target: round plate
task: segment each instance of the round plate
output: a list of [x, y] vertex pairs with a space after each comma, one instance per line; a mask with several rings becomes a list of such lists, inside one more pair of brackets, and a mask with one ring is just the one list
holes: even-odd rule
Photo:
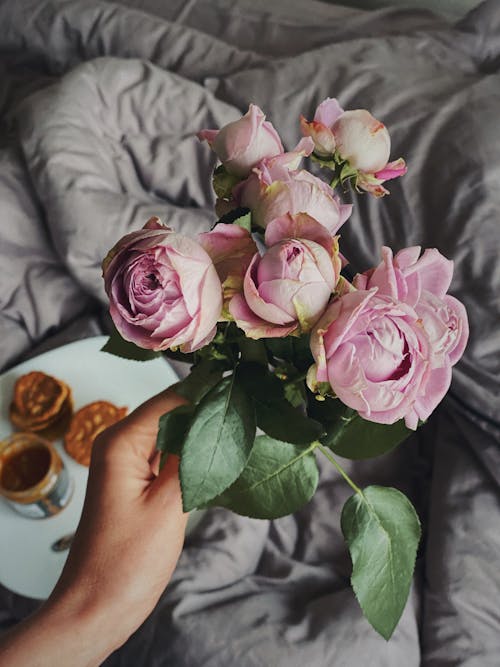
[[[15, 382], [18, 377], [31, 371], [39, 370], [63, 380], [72, 388], [75, 410], [95, 400], [107, 400], [119, 406], [127, 406], [130, 411], [155, 394], [177, 381], [178, 377], [166, 360], [161, 357], [145, 362], [128, 361], [100, 351], [107, 340], [105, 335], [75, 342], [43, 354], [20, 364], [0, 376], [0, 440], [10, 434], [13, 430], [7, 414]], [[75, 531], [81, 514], [87, 481], [88, 469], [70, 458], [64, 450], [61, 441], [56, 441], [55, 445], [62, 457], [75, 484], [73, 495], [69, 505], [56, 516], [44, 519], [29, 519], [20, 515], [0, 496], [0, 531], [2, 546], [0, 553], [0, 582], [7, 588], [22, 595], [39, 599], [47, 598], [58, 579], [66, 559], [68, 552], [56, 553], [51, 550], [51, 545], [60, 538]]]

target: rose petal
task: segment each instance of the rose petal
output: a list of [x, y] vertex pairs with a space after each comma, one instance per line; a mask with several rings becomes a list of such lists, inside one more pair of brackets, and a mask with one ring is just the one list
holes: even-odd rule
[[294, 322], [290, 325], [282, 326], [270, 323], [258, 317], [248, 306], [243, 295], [238, 294], [233, 297], [229, 304], [229, 310], [236, 323], [245, 333], [248, 338], [256, 339], [274, 337], [283, 337], [287, 336], [295, 331], [298, 323]]

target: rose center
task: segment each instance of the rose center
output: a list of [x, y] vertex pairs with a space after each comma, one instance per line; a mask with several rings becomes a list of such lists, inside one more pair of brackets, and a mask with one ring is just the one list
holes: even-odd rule
[[397, 326], [387, 317], [380, 321], [374, 322], [371, 328], [356, 337], [356, 346], [359, 357], [363, 360], [363, 366], [366, 377], [371, 381], [378, 382], [398, 379], [407, 372], [409, 361], [408, 348], [405, 340]]
[[146, 290], [153, 291], [160, 287], [160, 283], [157, 276], [153, 272], [143, 276], [142, 282], [143, 286]]

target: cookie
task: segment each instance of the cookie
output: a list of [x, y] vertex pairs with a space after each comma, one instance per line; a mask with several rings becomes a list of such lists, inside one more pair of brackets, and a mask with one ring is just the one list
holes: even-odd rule
[[118, 407], [107, 401], [95, 401], [79, 409], [73, 416], [68, 430], [64, 439], [64, 446], [68, 454], [79, 463], [88, 467], [90, 464], [91, 452], [94, 441], [98, 434], [113, 424], [124, 418], [129, 410], [125, 407]]
[[73, 409], [72, 395], [70, 387], [60, 380], [40, 371], [33, 371], [18, 378], [15, 384], [9, 412], [11, 421], [16, 428], [22, 431], [34, 432], [48, 439], [53, 440], [61, 436], [67, 428], [70, 421]]

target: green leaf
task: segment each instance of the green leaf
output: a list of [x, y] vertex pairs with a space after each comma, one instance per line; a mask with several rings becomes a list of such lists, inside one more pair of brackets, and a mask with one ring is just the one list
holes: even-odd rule
[[306, 370], [314, 361], [310, 350], [309, 341], [310, 337], [307, 333], [299, 337], [291, 336], [283, 338], [272, 338], [262, 339], [266, 347], [275, 359], [286, 361], [291, 364], [296, 368], [300, 370]]
[[369, 486], [361, 494], [357, 493], [350, 497], [344, 506], [341, 518], [342, 531], [348, 545], [353, 564], [351, 580], [354, 591], [365, 616], [375, 630], [387, 640], [391, 637], [404, 609], [409, 594], [420, 536], [420, 525], [418, 517], [410, 501], [398, 489], [376, 486]]
[[293, 359], [294, 351], [292, 337], [288, 336], [283, 338], [267, 338], [263, 340], [267, 348], [275, 358], [287, 361], [292, 361]]
[[300, 445], [307, 445], [318, 439], [324, 432], [322, 425], [304, 414], [298, 409], [293, 407], [285, 397], [283, 385], [267, 368], [255, 363], [246, 363], [240, 365], [240, 376], [244, 387], [254, 401], [257, 424], [265, 433], [278, 440]]
[[206, 503], [214, 497], [220, 494], [238, 478], [246, 464], [254, 442], [256, 427], [253, 403], [241, 385], [236, 372], [222, 380], [206, 394], [197, 407], [183, 446], [180, 468], [180, 476], [184, 511], [189, 511]]
[[286, 399], [292, 406], [296, 408], [300, 406], [304, 406], [306, 398], [306, 392], [304, 382], [302, 379], [301, 381], [295, 382], [291, 381], [284, 384], [284, 394]]
[[166, 459], [166, 455], [174, 454], [180, 457], [184, 440], [194, 414], [195, 405], [181, 405], [166, 413], [159, 418], [159, 428], [157, 436], [156, 449], [163, 453], [160, 466], [162, 467]]
[[241, 223], [238, 225], [247, 229], [246, 225], [248, 220], [250, 220], [250, 226], [251, 224], [251, 214], [249, 208], [239, 207], [230, 211], [220, 218], [216, 224], [222, 223], [227, 224], [236, 224]]
[[193, 403], [198, 403], [203, 397], [209, 391], [221, 380], [224, 368], [223, 365], [215, 361], [206, 359], [202, 361], [192, 368], [189, 375], [171, 387], [178, 394]]
[[241, 227], [246, 230], [250, 233], [252, 225], [252, 217], [249, 209], [248, 212], [242, 215], [232, 222], [234, 224]]
[[108, 340], [101, 349], [101, 351], [123, 358], [136, 361], [147, 361], [155, 358], [161, 356], [161, 352], [141, 348], [130, 342], [123, 339], [114, 327]]
[[350, 165], [347, 161], [346, 161], [344, 165], [342, 167], [340, 173], [340, 180], [342, 183], [346, 180], [353, 177], [357, 176], [358, 172], [358, 170]]
[[230, 199], [234, 187], [241, 179], [233, 174], [228, 173], [226, 169], [223, 165], [219, 165], [213, 172], [212, 184], [217, 197], [225, 199]]
[[254, 362], [267, 367], [268, 363], [266, 348], [262, 340], [256, 340], [240, 336], [237, 341], [241, 354], [241, 359], [246, 362]]
[[314, 361], [310, 347], [310, 334], [305, 334], [299, 337], [292, 337], [293, 359], [294, 365], [300, 370], [307, 370]]
[[404, 420], [400, 420], [392, 425], [380, 424], [363, 419], [357, 412], [346, 406], [338, 399], [328, 398], [324, 401], [311, 403], [309, 412], [316, 419], [325, 425], [326, 434], [320, 441], [338, 455], [348, 459], [356, 460], [376, 457], [389, 452], [408, 437], [413, 432], [405, 426]]
[[331, 158], [327, 158], [319, 156], [314, 153], [312, 153], [310, 157], [315, 162], [321, 165], [321, 167], [328, 168], [335, 172], [337, 165], [336, 160]]
[[184, 353], [177, 349], [173, 350], [169, 349], [164, 351], [164, 354], [167, 358], [187, 363], [194, 364], [195, 360], [195, 352], [188, 353]]
[[210, 505], [224, 506], [241, 515], [262, 519], [273, 519], [293, 513], [310, 500], [316, 489], [318, 481], [318, 470], [314, 453], [315, 443], [305, 449], [296, 445], [279, 441], [267, 436], [258, 436], [256, 440], [246, 467], [236, 482], [220, 496], [212, 501]]

